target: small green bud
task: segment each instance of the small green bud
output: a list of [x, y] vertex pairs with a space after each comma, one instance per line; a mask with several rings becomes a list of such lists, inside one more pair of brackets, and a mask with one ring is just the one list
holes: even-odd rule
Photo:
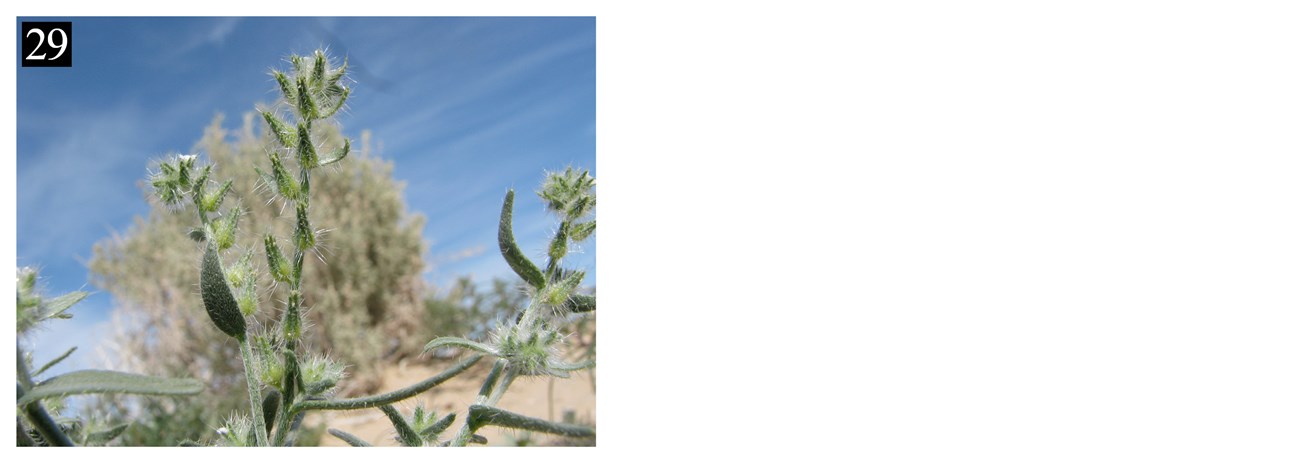
[[308, 395], [319, 395], [335, 387], [345, 376], [344, 372], [345, 368], [342, 364], [324, 356], [312, 354], [302, 367], [303, 382]]
[[308, 169], [317, 167], [320, 161], [310, 136], [309, 130], [306, 124], [300, 122], [297, 127], [298, 150], [299, 162], [303, 168]]
[[226, 195], [230, 190], [233, 184], [233, 180], [227, 180], [217, 191], [204, 194], [201, 201], [200, 206], [206, 213], [214, 213], [218, 210]]
[[300, 186], [289, 173], [280, 159], [278, 154], [272, 152], [268, 154], [272, 167], [272, 176], [275, 184], [280, 195], [287, 199], [297, 201], [303, 197], [303, 193]]
[[307, 205], [300, 202], [297, 205], [297, 224], [294, 233], [295, 241], [298, 249], [309, 249], [315, 246], [316, 242], [316, 238], [315, 234], [311, 229], [307, 214]]
[[241, 215], [241, 211], [238, 207], [228, 211], [225, 216], [211, 223], [212, 240], [216, 242], [218, 250], [226, 250], [234, 245], [239, 216]]
[[179, 155], [178, 159], [176, 175], [177, 184], [181, 189], [188, 190], [193, 186], [194, 182], [192, 176], [192, 172], [197, 156], [195, 155]]
[[550, 282], [541, 289], [537, 291], [536, 297], [539, 302], [553, 308], [561, 308], [577, 290], [582, 280], [585, 276], [585, 272], [579, 271], [575, 271], [569, 273], [559, 280]]
[[310, 79], [314, 88], [321, 89], [326, 79], [326, 71], [327, 59], [323, 52], [318, 49], [314, 54], [314, 60], [312, 72]]
[[257, 376], [261, 384], [274, 386], [278, 388], [283, 380], [286, 371], [284, 362], [278, 354], [278, 349], [276, 345], [268, 336], [262, 335], [258, 335], [254, 337], [254, 345], [258, 361]]
[[267, 234], [264, 239], [265, 250], [271, 275], [276, 281], [286, 283], [290, 282], [291, 274], [290, 265], [282, 253], [280, 248], [276, 242], [274, 236]]
[[226, 420], [223, 426], [215, 431], [222, 446], [235, 447], [251, 447], [256, 446], [254, 435], [254, 427], [251, 419], [243, 415], [233, 415]]
[[317, 106], [315, 101], [310, 92], [306, 77], [299, 75], [297, 79], [296, 92], [297, 99], [296, 104], [300, 118], [305, 121], [309, 121], [317, 119]]
[[300, 310], [302, 299], [300, 291], [295, 289], [290, 291], [290, 293], [285, 315], [281, 326], [283, 339], [290, 342], [295, 342], [299, 340], [301, 336], [301, 314]]
[[272, 133], [282, 146], [289, 148], [296, 146], [298, 142], [297, 136], [294, 130], [290, 129], [286, 123], [281, 120], [270, 111], [262, 111], [261, 113], [264, 119], [267, 123]]
[[551, 243], [548, 254], [552, 262], [558, 263], [567, 253], [569, 237], [568, 239], [569, 222], [561, 222], [561, 223]]
[[201, 294], [205, 309], [218, 329], [230, 336], [242, 341], [245, 337], [246, 327], [245, 322], [238, 305], [231, 291], [225, 276], [216, 247], [209, 241], [202, 260], [200, 284]]
[[291, 102], [296, 101], [296, 97], [293, 85], [290, 82], [288, 78], [285, 74], [278, 71], [272, 71], [272, 73], [277, 82], [285, 100]]

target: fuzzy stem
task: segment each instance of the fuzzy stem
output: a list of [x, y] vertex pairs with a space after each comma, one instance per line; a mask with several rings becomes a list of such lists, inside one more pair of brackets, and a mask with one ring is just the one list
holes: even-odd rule
[[32, 439], [23, 425], [21, 419], [17, 419], [17, 445], [20, 446], [33, 447], [37, 446], [36, 442]]
[[267, 433], [257, 381], [252, 351], [247, 340], [241, 339], [239, 344], [242, 356], [250, 401], [250, 410], [254, 424], [255, 444], [260, 447], [267, 446]]
[[285, 351], [284, 355], [285, 361], [285, 375], [282, 385], [284, 392], [281, 396], [279, 410], [286, 413], [280, 413], [277, 417], [277, 422], [274, 428], [274, 436], [272, 440], [272, 445], [281, 447], [285, 443], [288, 433], [289, 422], [291, 418], [287, 412], [295, 400], [296, 392], [301, 382], [299, 366], [295, 355], [290, 351]]
[[513, 382], [517, 376], [516, 368], [507, 368], [499, 385], [493, 390], [490, 398], [485, 402], [480, 403], [482, 404], [491, 406], [495, 406]]
[[307, 400], [294, 405], [290, 409], [290, 414], [295, 414], [311, 410], [347, 410], [371, 408], [393, 403], [415, 396], [438, 385], [463, 372], [476, 363], [484, 356], [474, 355], [439, 374], [405, 388], [381, 394], [357, 398], [338, 400]]
[[[75, 445], [50, 416], [41, 404], [39, 400], [35, 400], [23, 407], [23, 411], [32, 425], [50, 446], [73, 446]], [[20, 384], [18, 386], [18, 397], [22, 397], [26, 392], [25, 388]], [[20, 363], [20, 370], [26, 369]]]
[[[485, 404], [496, 388], [498, 381], [502, 374], [508, 367], [508, 361], [499, 358], [495, 363], [493, 368], [489, 373], [484, 382], [474, 403], [477, 404]], [[465, 446], [472, 441], [473, 432], [468, 419], [459, 430], [456, 436], [449, 442], [449, 446], [456, 447], [461, 447]]]

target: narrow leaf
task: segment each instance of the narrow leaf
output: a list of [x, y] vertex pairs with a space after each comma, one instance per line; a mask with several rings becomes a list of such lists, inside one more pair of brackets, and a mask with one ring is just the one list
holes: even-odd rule
[[423, 352], [427, 352], [444, 347], [457, 347], [472, 350], [491, 355], [498, 355], [498, 352], [492, 347], [485, 344], [458, 337], [439, 337], [429, 342], [425, 347]]
[[329, 158], [320, 162], [319, 166], [326, 166], [342, 160], [350, 153], [350, 140], [345, 139], [342, 147], [332, 152]]
[[498, 234], [499, 247], [502, 255], [512, 269], [522, 278], [533, 287], [540, 289], [545, 283], [545, 279], [540, 269], [525, 257], [515, 241], [512, 229], [512, 214], [514, 195], [514, 190], [508, 190], [501, 212]]
[[264, 422], [267, 426], [268, 433], [273, 429], [273, 427], [277, 414], [281, 396], [279, 392], [273, 389], [272, 388], [264, 397], [262, 404]]
[[99, 393], [121, 393], [145, 395], [192, 395], [201, 392], [204, 388], [203, 384], [197, 380], [186, 378], [161, 378], [120, 372], [99, 370], [82, 370], [54, 377], [35, 386], [18, 400], [18, 407], [32, 402], [47, 398], [73, 395]]
[[122, 434], [128, 427], [129, 423], [123, 423], [106, 430], [91, 433], [87, 436], [89, 441], [98, 444], [104, 444], [112, 440]]
[[371, 447], [371, 444], [356, 436], [338, 429], [331, 428], [327, 431], [332, 435], [344, 441], [353, 447]]
[[343, 88], [338, 96], [333, 103], [328, 106], [320, 115], [321, 118], [327, 118], [332, 116], [338, 112], [344, 105], [350, 95], [351, 89]]
[[468, 422], [472, 430], [476, 430], [484, 426], [489, 425], [547, 433], [571, 437], [595, 437], [595, 430], [588, 427], [554, 422], [526, 416], [497, 408], [483, 405], [470, 405]]
[[596, 297], [588, 295], [574, 295], [569, 298], [568, 306], [571, 312], [590, 312], [596, 310]]
[[31, 374], [31, 376], [38, 376], [56, 364], [67, 358], [71, 354], [78, 348], [75, 346], [56, 358], [50, 361]]
[[415, 432], [395, 408], [391, 405], [386, 404], [380, 407], [380, 410], [387, 416], [394, 426], [398, 435], [397, 437], [399, 442], [408, 447], [418, 447], [423, 446], [423, 441], [419, 434]]
[[60, 315], [65, 311], [88, 296], [89, 292], [79, 291], [75, 291], [54, 298], [49, 300], [45, 304], [48, 315], [44, 318], [54, 318]]
[[267, 123], [272, 133], [282, 146], [289, 148], [296, 146], [298, 142], [297, 136], [294, 132], [286, 123], [281, 120], [270, 111], [262, 111], [261, 113], [264, 119]]
[[424, 431], [427, 436], [435, 436], [449, 428], [455, 418], [455, 413], [449, 413], [431, 425]]

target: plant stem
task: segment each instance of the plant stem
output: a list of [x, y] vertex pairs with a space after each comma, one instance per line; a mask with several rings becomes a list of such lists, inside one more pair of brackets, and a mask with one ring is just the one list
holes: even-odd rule
[[21, 419], [17, 419], [17, 442], [18, 446], [22, 446], [33, 447], [37, 446], [36, 442], [32, 439], [23, 425]]
[[[508, 367], [508, 362], [504, 359], [498, 359], [495, 363], [493, 368], [489, 373], [484, 382], [475, 401], [476, 405], [486, 404], [496, 389], [498, 380]], [[468, 444], [473, 436], [473, 433], [467, 413], [465, 422], [462, 426], [455, 437], [450, 441], [449, 446], [456, 447], [462, 447]]]
[[[41, 404], [39, 400], [35, 400], [23, 407], [24, 412], [28, 418], [28, 420], [49, 445], [54, 446], [74, 446], [74, 444], [49, 415]], [[22, 397], [26, 392], [25, 388], [20, 384], [18, 386], [18, 397]], [[19, 370], [24, 369], [20, 364]]]
[[267, 446], [267, 432], [261, 404], [261, 399], [257, 383], [256, 372], [253, 362], [253, 354], [248, 342], [243, 338], [239, 342], [242, 356], [250, 401], [250, 410], [254, 424], [255, 444], [260, 447]]
[[393, 403], [413, 397], [438, 385], [463, 372], [476, 363], [484, 356], [481, 355], [473, 355], [439, 374], [405, 388], [381, 394], [357, 398], [338, 400], [307, 400], [293, 405], [290, 409], [290, 414], [296, 414], [312, 410], [347, 410], [371, 408]]

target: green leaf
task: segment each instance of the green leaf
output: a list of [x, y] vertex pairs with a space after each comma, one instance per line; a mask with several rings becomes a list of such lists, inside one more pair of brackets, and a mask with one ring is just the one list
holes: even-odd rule
[[194, 395], [204, 390], [203, 384], [197, 380], [186, 378], [161, 378], [113, 371], [95, 370], [82, 370], [54, 377], [37, 385], [17, 400], [17, 405], [21, 407], [29, 403], [42, 399], [72, 395], [99, 393], [121, 393], [145, 395]]
[[327, 431], [332, 435], [344, 441], [353, 447], [371, 447], [371, 444], [354, 435], [334, 428], [331, 428]]
[[297, 145], [298, 141], [297, 137], [293, 130], [273, 113], [269, 111], [261, 111], [262, 116], [270, 128], [272, 133], [282, 146], [287, 148], [291, 148]]
[[523, 279], [532, 286], [540, 289], [545, 283], [545, 279], [540, 269], [525, 257], [515, 241], [512, 229], [512, 214], [514, 195], [514, 190], [508, 190], [501, 213], [498, 234], [499, 247], [503, 257], [514, 271]]
[[457, 337], [439, 337], [426, 344], [423, 352], [427, 352], [444, 347], [457, 347], [476, 351], [491, 355], [499, 355], [496, 349], [485, 344]]
[[129, 423], [123, 423], [106, 430], [91, 433], [86, 437], [89, 442], [102, 445], [112, 440], [122, 434], [128, 427]]
[[408, 447], [419, 447], [423, 446], [423, 440], [419, 434], [415, 432], [395, 408], [391, 405], [386, 404], [380, 407], [380, 410], [387, 416], [394, 426], [397, 432], [398, 441]]
[[334, 102], [327, 107], [324, 112], [320, 114], [320, 118], [327, 118], [332, 116], [338, 112], [344, 105], [350, 94], [350, 89], [346, 88], [342, 88]]
[[427, 437], [435, 437], [450, 427], [454, 420], [456, 415], [455, 413], [449, 413], [442, 418], [436, 421], [422, 432]]
[[65, 359], [78, 348], [74, 346], [64, 353], [58, 357], [50, 361], [31, 374], [32, 377], [38, 376], [53, 366]]
[[487, 425], [541, 432], [571, 437], [595, 437], [595, 430], [588, 427], [561, 423], [557, 423], [522, 415], [494, 407], [479, 405], [470, 405], [468, 421], [472, 431]]
[[344, 145], [340, 148], [331, 153], [330, 158], [320, 162], [319, 166], [326, 166], [342, 160], [350, 153], [350, 140], [344, 138]]
[[577, 294], [579, 295], [574, 295], [569, 299], [568, 304], [571, 312], [577, 313], [582, 312], [590, 312], [596, 310], [596, 297], [594, 296]]
[[270, 431], [274, 425], [281, 397], [280, 393], [276, 389], [271, 389], [264, 397], [262, 404], [264, 424], [266, 423], [268, 431]]
[[596, 220], [590, 220], [592, 221], [582, 223], [574, 224], [570, 233], [569, 236], [572, 242], [580, 242], [588, 238], [596, 229]]
[[65, 311], [88, 296], [89, 292], [79, 291], [75, 291], [54, 298], [45, 303], [47, 316], [44, 318], [54, 318], [58, 317]]

